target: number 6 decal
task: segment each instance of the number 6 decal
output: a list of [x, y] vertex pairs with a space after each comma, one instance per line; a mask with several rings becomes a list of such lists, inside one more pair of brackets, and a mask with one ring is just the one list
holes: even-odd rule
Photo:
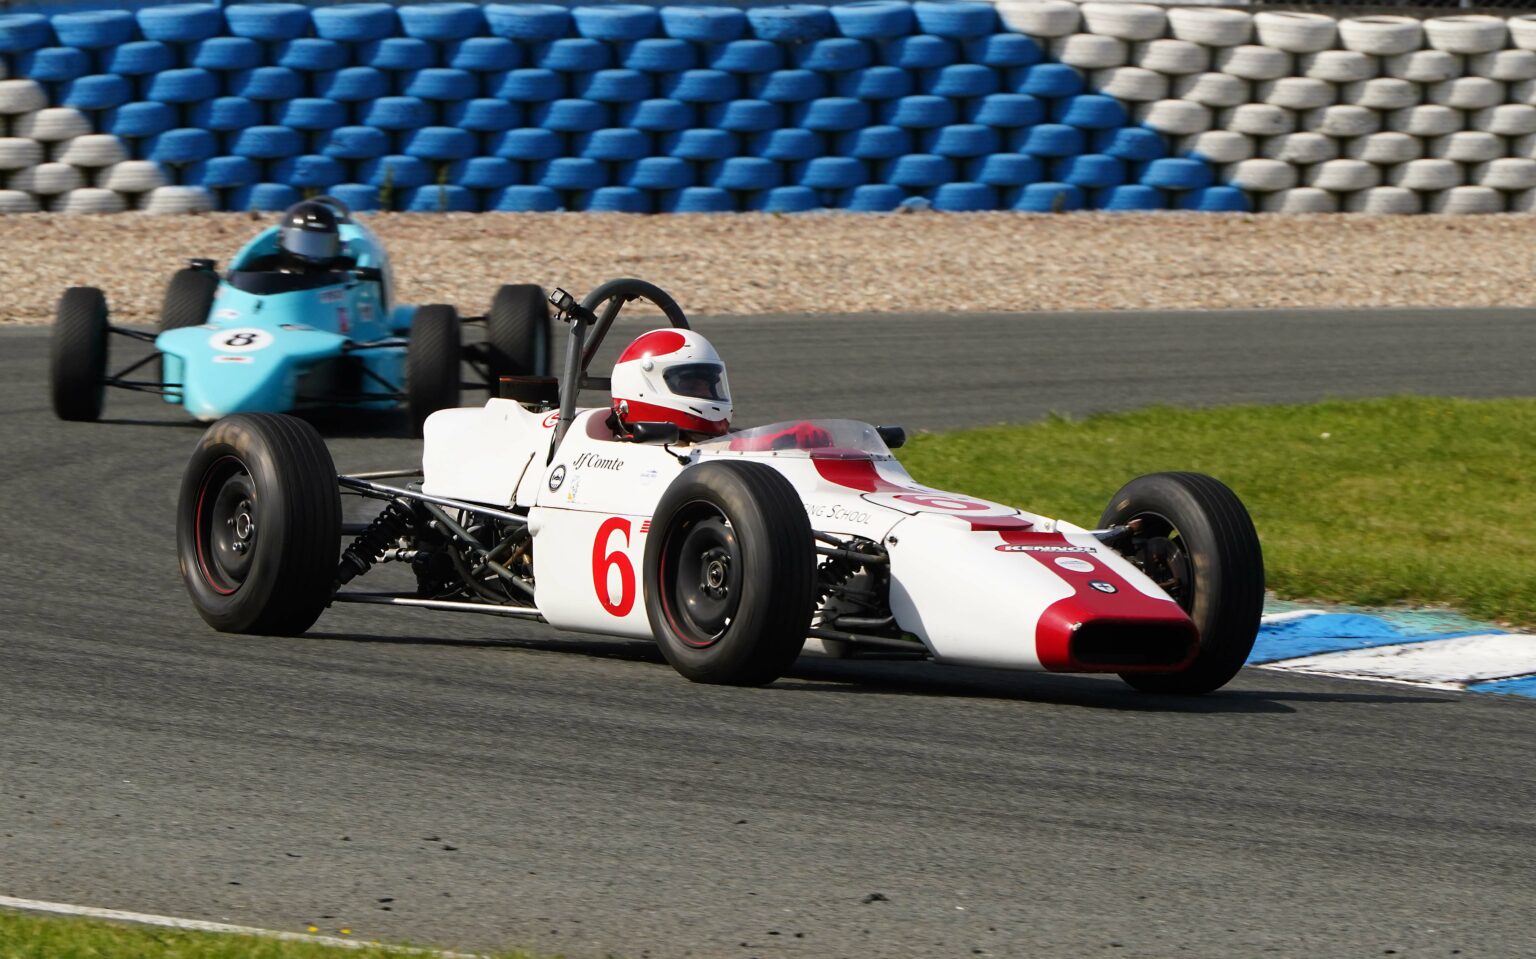
[[[622, 548], [605, 553], [614, 532], [623, 533], [623, 547], [627, 547], [630, 541], [631, 521], [621, 517], [611, 517], [599, 527], [593, 546], [592, 558], [593, 578], [597, 599], [605, 611], [616, 617], [627, 616], [633, 608], [636, 597], [636, 578], [633, 564]], [[616, 567], [619, 575], [619, 594], [616, 599], [611, 596], [609, 590], [610, 569]]]

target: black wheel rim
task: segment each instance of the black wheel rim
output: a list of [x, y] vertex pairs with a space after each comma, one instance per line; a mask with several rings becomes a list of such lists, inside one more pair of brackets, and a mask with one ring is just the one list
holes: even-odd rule
[[196, 508], [195, 529], [198, 566], [205, 582], [218, 593], [228, 595], [237, 591], [249, 575], [260, 529], [258, 505], [253, 478], [241, 460], [231, 456], [216, 461], [206, 472], [200, 485]]
[[713, 507], [699, 504], [686, 521], [677, 524], [669, 534], [664, 553], [662, 598], [665, 614], [676, 635], [687, 645], [699, 649], [711, 647], [723, 638], [735, 616], [740, 603], [742, 565], [735, 533], [725, 516]]
[[1196, 589], [1194, 568], [1185, 542], [1178, 529], [1168, 518], [1156, 513], [1140, 513], [1131, 518], [1141, 524], [1126, 556], [1173, 599], [1188, 614], [1192, 614]]

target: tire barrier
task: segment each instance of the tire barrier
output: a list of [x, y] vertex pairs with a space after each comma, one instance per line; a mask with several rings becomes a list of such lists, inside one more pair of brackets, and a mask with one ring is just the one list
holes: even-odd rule
[[1536, 15], [1360, 16], [1154, 5], [1118, 0], [860, 0], [831, 7], [807, 4], [755, 7], [442, 2], [426, 4], [179, 3], [156, 7], [0, 15], [0, 212], [186, 212], [275, 208], [309, 191], [338, 191], [359, 209], [442, 211], [562, 209], [625, 213], [898, 209], [1065, 211], [1069, 209], [1404, 213], [1526, 211], [1536, 208]]

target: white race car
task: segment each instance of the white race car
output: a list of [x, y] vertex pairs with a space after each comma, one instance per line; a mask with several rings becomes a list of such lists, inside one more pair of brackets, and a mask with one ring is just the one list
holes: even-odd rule
[[[241, 414], [210, 426], [185, 472], [177, 517], [180, 566], [195, 607], [216, 630], [237, 633], [302, 634], [332, 602], [382, 603], [528, 618], [566, 629], [655, 641], [677, 671], [694, 681], [741, 685], [770, 683], [791, 667], [809, 636], [835, 654], [923, 654], [937, 662], [1025, 670], [1118, 674], [1138, 690], [1202, 694], [1229, 682], [1247, 658], [1257, 631], [1264, 589], [1260, 544], [1246, 509], [1228, 487], [1207, 476], [1183, 472], [1143, 475], [1119, 489], [1094, 530], [915, 482], [893, 456], [903, 431], [846, 420], [808, 420], [725, 433], [720, 409], [730, 410], [722, 368], [669, 295], [642, 280], [614, 280], [577, 303], [561, 290], [550, 298], [571, 330], [562, 378], [510, 378], [483, 408], [443, 410], [427, 419], [422, 470], [338, 476], [323, 440], [306, 422], [282, 415]], [[645, 334], [622, 355], [613, 382], [585, 372], [623, 305], [638, 298], [660, 306], [672, 328]], [[343, 587], [383, 562], [407, 565], [416, 588], [364, 593]], [[664, 374], [690, 404], [683, 422], [647, 419]], [[343, 525], [341, 495], [369, 497], [384, 504], [372, 523]], [[611, 408], [578, 409], [578, 389], [613, 389], [626, 376], [630, 393]], [[701, 389], [678, 385], [701, 370], [707, 381]]]

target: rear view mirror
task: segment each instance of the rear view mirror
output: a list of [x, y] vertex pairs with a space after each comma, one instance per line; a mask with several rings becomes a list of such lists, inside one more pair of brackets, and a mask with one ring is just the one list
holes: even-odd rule
[[907, 438], [904, 428], [899, 426], [877, 425], [875, 428], [877, 433], [888, 448], [894, 450], [903, 446]]
[[625, 424], [628, 438], [635, 443], [670, 445], [678, 442], [680, 435], [680, 429], [677, 424], [668, 422], [637, 422]]

